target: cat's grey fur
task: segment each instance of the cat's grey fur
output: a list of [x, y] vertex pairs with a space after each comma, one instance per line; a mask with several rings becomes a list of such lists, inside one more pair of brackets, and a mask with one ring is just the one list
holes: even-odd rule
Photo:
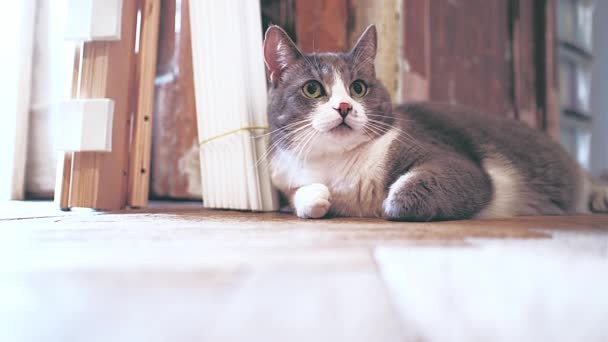
[[[549, 215], [608, 210], [608, 190], [595, 184], [561, 147], [547, 136], [516, 121], [483, 114], [470, 109], [447, 104], [413, 103], [393, 107], [388, 92], [376, 77], [374, 65], [377, 46], [376, 27], [370, 26], [349, 53], [302, 54], [283, 30], [277, 26], [271, 26], [266, 33], [264, 51], [270, 84], [268, 113], [271, 129], [271, 163], [273, 182], [289, 200], [297, 215], [304, 218], [318, 218], [330, 215], [345, 216], [378, 216], [394, 220], [411, 220], [416, 221], [506, 217], [522, 215]], [[309, 98], [303, 92], [303, 87], [309, 80], [317, 80], [326, 92], [318, 98]], [[363, 97], [355, 97], [348, 89], [354, 80], [363, 80], [369, 89]], [[337, 110], [339, 101], [353, 106], [351, 113], [342, 119]]]

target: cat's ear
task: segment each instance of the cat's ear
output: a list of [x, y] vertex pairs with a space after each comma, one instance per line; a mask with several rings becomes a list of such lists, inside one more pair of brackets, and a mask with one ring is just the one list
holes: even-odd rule
[[290, 65], [296, 62], [302, 55], [294, 43], [283, 29], [276, 25], [272, 25], [267, 30], [265, 34], [264, 45], [264, 58], [267, 69], [268, 68], [270, 80], [274, 87], [276, 87], [285, 69]]
[[354, 47], [350, 53], [357, 62], [371, 62], [372, 66], [373, 66], [375, 60], [377, 49], [377, 30], [375, 25], [370, 25], [364, 32], [360, 37]]

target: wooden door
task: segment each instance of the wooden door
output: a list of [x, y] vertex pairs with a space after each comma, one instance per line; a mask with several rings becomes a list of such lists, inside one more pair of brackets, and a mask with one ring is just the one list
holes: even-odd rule
[[[491, 114], [515, 118], [556, 137], [558, 133], [558, 117], [554, 54], [555, 0], [401, 0], [374, 1], [366, 0], [295, 0], [293, 17], [277, 16], [280, 25], [295, 26], [295, 39], [307, 51], [343, 51], [349, 48], [365, 26], [376, 23], [379, 33], [379, 50], [377, 63], [379, 75], [396, 101], [415, 100], [431, 100], [466, 105]], [[267, 0], [268, 6], [277, 1]]]
[[510, 117], [523, 121], [530, 126], [544, 130], [556, 138], [558, 131], [557, 90], [555, 77], [554, 34], [554, 0], [527, 1], [521, 0], [464, 0], [458, 1], [436, 0], [405, 0], [403, 4], [403, 22], [404, 40], [402, 54], [410, 70], [403, 71], [404, 83], [402, 98], [421, 98], [430, 100], [468, 105], [492, 114]]

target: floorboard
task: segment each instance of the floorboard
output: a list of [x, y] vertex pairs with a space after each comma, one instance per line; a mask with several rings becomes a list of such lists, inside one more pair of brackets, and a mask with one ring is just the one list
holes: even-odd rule
[[481, 340], [528, 340], [588, 337], [588, 341], [606, 338], [608, 330], [600, 323], [608, 314], [608, 300], [604, 294], [608, 281], [608, 216], [530, 217], [502, 220], [419, 223], [390, 222], [373, 219], [338, 219], [303, 221], [288, 215], [204, 210], [198, 203], [152, 203], [151, 209], [99, 212], [82, 209], [64, 213], [45, 202], [8, 202], [0, 206], [0, 341], [132, 341], [136, 340], [155, 341], [308, 341]]

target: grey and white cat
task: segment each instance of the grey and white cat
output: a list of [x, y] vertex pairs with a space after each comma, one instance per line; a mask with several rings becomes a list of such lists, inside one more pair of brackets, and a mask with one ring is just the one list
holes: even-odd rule
[[452, 105], [424, 103], [412, 103], [393, 107], [388, 92], [376, 77], [374, 65], [377, 46], [377, 34], [374, 25], [367, 29], [350, 52], [303, 54], [279, 26], [271, 26], [265, 34], [264, 53], [270, 84], [268, 113], [271, 129], [271, 172], [273, 182], [289, 200], [296, 214], [302, 218], [319, 218], [327, 216], [358, 216], [417, 221], [509, 217], [521, 215], [551, 215], [608, 211], [608, 190], [594, 184], [562, 148], [548, 137], [516, 121], [496, 118]]

